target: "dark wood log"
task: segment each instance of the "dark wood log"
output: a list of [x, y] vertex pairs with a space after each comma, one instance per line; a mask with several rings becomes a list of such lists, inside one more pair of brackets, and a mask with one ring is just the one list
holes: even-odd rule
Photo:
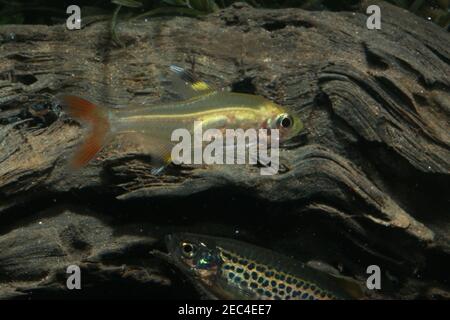
[[[148, 252], [154, 249], [163, 249], [161, 238], [165, 233], [180, 230], [237, 238], [279, 251], [303, 261], [322, 261], [359, 280], [365, 281], [367, 265], [379, 265], [383, 274], [381, 298], [449, 298], [450, 238], [449, 192], [450, 187], [450, 35], [437, 26], [396, 7], [382, 3], [382, 30], [367, 30], [365, 13], [308, 12], [298, 9], [262, 10], [239, 4], [202, 18], [174, 17], [151, 18], [147, 21], [119, 22], [117, 34], [126, 45], [123, 49], [112, 45], [108, 22], [95, 22], [77, 31], [68, 31], [63, 25], [49, 26], [13, 25], [0, 28], [0, 298], [63, 296], [68, 297], [101, 296], [191, 297], [196, 291], [180, 282], [181, 278]], [[53, 96], [62, 92], [76, 94], [108, 107], [133, 103], [152, 104], [170, 97], [163, 83], [170, 64], [188, 65], [195, 56], [195, 72], [208, 82], [240, 91], [262, 95], [297, 112], [304, 120], [306, 128], [296, 147], [280, 150], [285, 171], [275, 176], [261, 176], [256, 166], [170, 167], [162, 176], [152, 176], [149, 162], [137, 143], [118, 137], [87, 167], [75, 172], [67, 170], [66, 161], [83, 137], [83, 129], [52, 106]], [[72, 264], [80, 265], [83, 273], [83, 290], [75, 292], [66, 289], [66, 267]], [[37, 117], [36, 104], [47, 104], [52, 110]]]

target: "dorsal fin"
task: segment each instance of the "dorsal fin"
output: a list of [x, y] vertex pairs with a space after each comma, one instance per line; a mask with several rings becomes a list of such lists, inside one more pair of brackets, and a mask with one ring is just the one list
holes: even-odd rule
[[172, 87], [177, 93], [182, 95], [184, 99], [190, 99], [202, 95], [216, 91], [216, 90], [205, 82], [201, 80], [191, 72], [187, 70], [175, 65], [171, 65], [170, 69], [175, 76], [176, 77], [172, 77]]

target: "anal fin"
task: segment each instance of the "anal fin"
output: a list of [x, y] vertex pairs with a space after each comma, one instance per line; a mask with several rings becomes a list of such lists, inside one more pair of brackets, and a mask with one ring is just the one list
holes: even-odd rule
[[[163, 171], [171, 162], [171, 153], [173, 145], [171, 141], [158, 138], [153, 136], [148, 133], [134, 132], [125, 132], [123, 138], [133, 142], [133, 152], [136, 153], [147, 155], [150, 157], [150, 163], [152, 167], [151, 174], [156, 175], [160, 175]], [[129, 152], [131, 150], [125, 150]]]

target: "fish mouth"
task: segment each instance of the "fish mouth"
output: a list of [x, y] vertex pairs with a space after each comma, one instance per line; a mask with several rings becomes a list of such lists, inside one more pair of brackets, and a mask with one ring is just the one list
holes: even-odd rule
[[180, 250], [179, 246], [180, 240], [180, 236], [173, 234], [167, 234], [164, 238], [165, 243], [167, 248], [168, 254], [165, 255], [165, 260], [177, 268], [187, 276], [192, 278], [191, 269], [182, 259]]

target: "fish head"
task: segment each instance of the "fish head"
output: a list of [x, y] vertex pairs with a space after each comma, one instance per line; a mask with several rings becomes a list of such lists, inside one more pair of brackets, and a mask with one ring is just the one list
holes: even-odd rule
[[273, 102], [269, 102], [266, 106], [267, 113], [269, 116], [266, 121], [265, 127], [269, 129], [275, 129], [279, 130], [279, 134], [280, 142], [283, 142], [292, 138], [298, 135], [302, 131], [304, 127], [302, 122], [299, 116], [292, 112], [290, 112], [281, 106]]
[[171, 234], [166, 236], [166, 244], [169, 254], [177, 266], [185, 271], [189, 271], [189, 274], [205, 282], [212, 281], [219, 271], [222, 261], [220, 254], [215, 245], [208, 239], [197, 236], [193, 234], [181, 233], [176, 234]]

